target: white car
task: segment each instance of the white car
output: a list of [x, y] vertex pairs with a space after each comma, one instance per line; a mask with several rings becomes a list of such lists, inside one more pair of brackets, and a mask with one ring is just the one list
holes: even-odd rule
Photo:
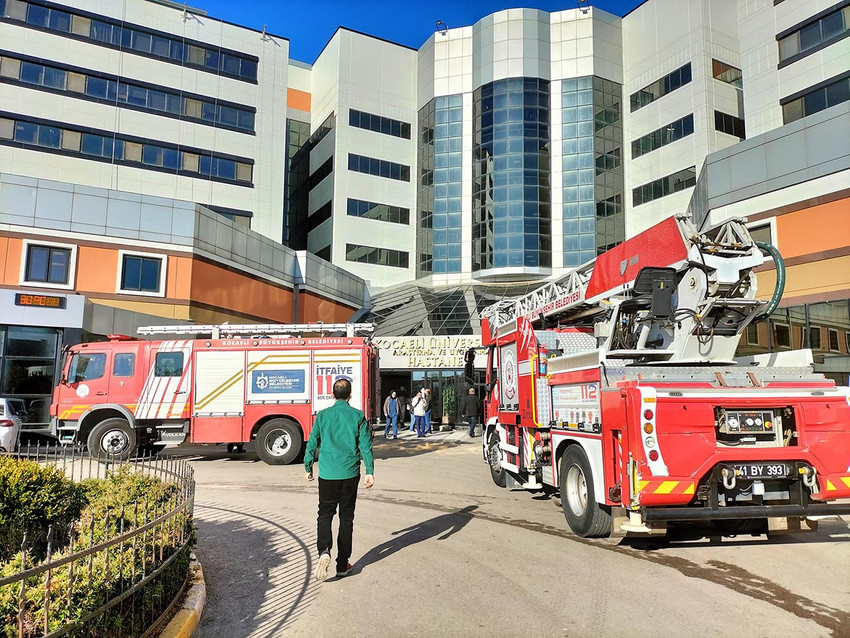
[[22, 409], [23, 402], [17, 399], [8, 399], [0, 398], [0, 452], [8, 452], [15, 451], [18, 447], [22, 418], [26, 418], [26, 411]]

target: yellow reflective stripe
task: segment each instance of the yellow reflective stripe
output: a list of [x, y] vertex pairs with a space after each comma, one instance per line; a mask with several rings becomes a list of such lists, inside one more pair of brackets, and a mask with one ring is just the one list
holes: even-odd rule
[[850, 477], [842, 477], [841, 479], [844, 484], [849, 488], [850, 488]]
[[683, 494], [693, 494], [695, 490], [695, 485], [694, 483], [690, 483], [688, 487], [684, 490]]
[[641, 480], [638, 483], [638, 491], [643, 491], [650, 482], [651, 481]]
[[662, 494], [670, 494], [676, 487], [680, 483], [677, 481], [664, 481], [655, 491], [655, 493]]
[[837, 489], [835, 487], [829, 479], [826, 479], [826, 490], [829, 491], [833, 491]]

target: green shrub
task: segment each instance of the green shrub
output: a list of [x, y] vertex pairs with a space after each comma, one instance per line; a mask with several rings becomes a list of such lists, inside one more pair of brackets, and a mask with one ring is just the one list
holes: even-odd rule
[[46, 539], [48, 527], [53, 524], [58, 536], [66, 534], [69, 524], [78, 518], [86, 502], [85, 491], [82, 486], [68, 479], [61, 470], [51, 467], [42, 467], [36, 462], [0, 456], [0, 562], [5, 561], [20, 549], [24, 532], [28, 535], [29, 552], [35, 560], [42, 558], [46, 550]]

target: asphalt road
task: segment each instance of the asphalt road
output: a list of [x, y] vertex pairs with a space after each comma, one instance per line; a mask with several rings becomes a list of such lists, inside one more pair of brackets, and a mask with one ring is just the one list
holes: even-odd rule
[[558, 499], [496, 488], [481, 458], [479, 443], [460, 431], [418, 440], [406, 433], [397, 442], [376, 438], [376, 486], [359, 492], [355, 524], [352, 575], [318, 584], [311, 577], [315, 562], [316, 483], [306, 483], [302, 465], [275, 467], [261, 463], [253, 452], [230, 456], [220, 448], [177, 448], [166, 453], [193, 457], [197, 486], [198, 555], [206, 575], [208, 599], [197, 634], [198, 638], [409, 636], [732, 637], [850, 637], [850, 517], [821, 520], [819, 531], [787, 536], [706, 536], [698, 529], [685, 540], [644, 548], [621, 541], [580, 539], [568, 532]]

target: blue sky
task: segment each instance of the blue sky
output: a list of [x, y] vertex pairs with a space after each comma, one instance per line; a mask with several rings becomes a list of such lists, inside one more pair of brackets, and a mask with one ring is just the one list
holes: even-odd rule
[[[342, 26], [415, 48], [419, 47], [434, 32], [436, 20], [441, 20], [451, 28], [472, 25], [483, 16], [506, 8], [525, 7], [554, 11], [577, 8], [578, 0], [549, 1], [545, 0], [528, 0], [516, 2], [475, 0], [347, 0], [192, 0], [189, 5], [207, 11], [210, 16], [260, 30], [267, 24], [267, 31], [290, 39], [290, 58], [312, 63], [338, 26]], [[643, 0], [590, 0], [592, 5], [616, 15], [623, 15]]]

